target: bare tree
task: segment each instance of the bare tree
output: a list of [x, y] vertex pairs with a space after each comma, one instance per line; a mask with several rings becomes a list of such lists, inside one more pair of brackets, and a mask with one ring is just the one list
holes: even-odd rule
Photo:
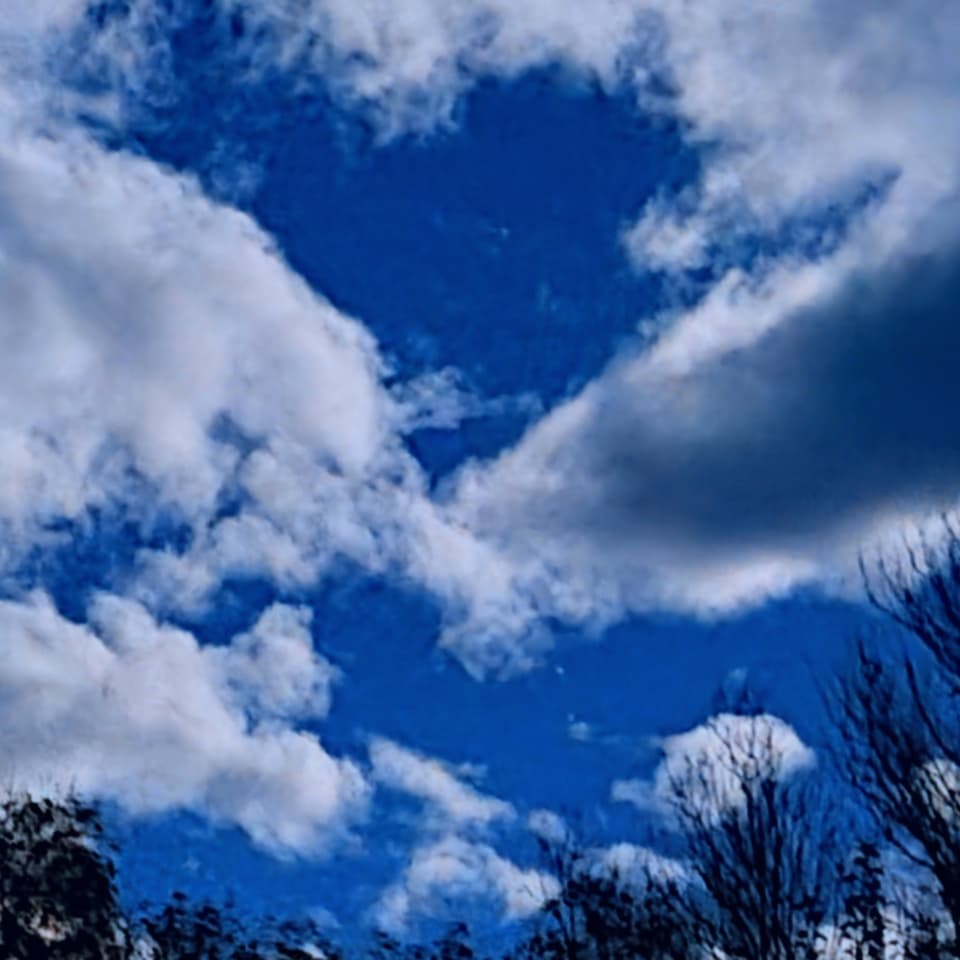
[[[960, 929], [960, 758], [954, 697], [935, 670], [925, 669], [903, 651], [895, 658], [862, 638], [856, 644], [852, 663], [843, 677], [834, 703], [840, 736], [836, 755], [849, 783], [862, 799], [864, 809], [872, 818], [879, 836], [896, 850], [913, 871], [912, 898], [926, 910], [936, 901], [936, 912], [948, 916], [955, 931]], [[945, 943], [941, 944], [942, 956], [956, 948]], [[905, 908], [915, 913], [921, 907], [909, 906]]]
[[880, 554], [872, 565], [861, 556], [860, 568], [865, 590], [872, 605], [923, 645], [940, 667], [943, 679], [949, 684], [954, 694], [960, 693], [960, 533], [949, 515], [943, 514], [934, 535], [921, 529], [903, 537], [897, 550]]
[[935, 535], [921, 532], [905, 537], [896, 553], [882, 555], [871, 565], [861, 560], [861, 571], [868, 598], [901, 631], [898, 637], [882, 632], [870, 639], [860, 636], [853, 645], [850, 663], [826, 699], [837, 736], [834, 751], [841, 771], [873, 820], [877, 836], [894, 849], [911, 874], [898, 909], [906, 918], [903, 949], [907, 956], [920, 956], [933, 949], [941, 957], [960, 955], [956, 938], [960, 928], [960, 536], [949, 518], [943, 517]]
[[510, 954], [510, 960], [692, 960], [701, 956], [696, 945], [689, 939], [685, 915], [679, 906], [682, 894], [675, 877], [656, 868], [656, 858], [638, 863], [629, 878], [597, 857], [599, 853], [568, 832], [563, 838], [539, 839], [545, 867], [559, 880], [559, 892], [545, 903], [534, 932]]
[[722, 956], [739, 960], [805, 960], [839, 955], [839, 947], [827, 938], [828, 922], [838, 902], [838, 869], [831, 858], [841, 846], [828, 795], [782, 742], [782, 724], [763, 714], [724, 723], [717, 717], [711, 723], [712, 735], [705, 747], [668, 764], [669, 803], [685, 841], [689, 866], [697, 882], [685, 902], [700, 944]]

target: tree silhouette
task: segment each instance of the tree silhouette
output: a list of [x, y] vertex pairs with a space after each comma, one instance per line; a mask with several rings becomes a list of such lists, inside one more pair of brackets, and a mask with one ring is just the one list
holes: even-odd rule
[[95, 958], [119, 960], [127, 955], [129, 947], [128, 927], [118, 902], [114, 867], [104, 848], [102, 827], [96, 811], [74, 799], [57, 800], [12, 794], [0, 803], [0, 948], [3, 956], [20, 960]]
[[684, 758], [669, 769], [669, 801], [684, 840], [689, 868], [698, 883], [691, 885], [684, 904], [700, 947], [739, 960], [805, 960], [836, 955], [838, 948], [824, 934], [838, 901], [838, 870], [832, 858], [840, 847], [839, 828], [829, 793], [807, 770], [797, 770], [780, 739], [778, 726], [769, 715], [757, 714], [733, 723], [712, 722], [711, 746]]
[[313, 960], [319, 948], [326, 960], [340, 960], [341, 954], [317, 929], [310, 921], [281, 921], [271, 917], [242, 919], [228, 906], [222, 906], [206, 901], [194, 904], [181, 892], [175, 892], [165, 907], [142, 916], [138, 924], [141, 935], [141, 951], [160, 960]]
[[884, 891], [884, 871], [878, 845], [867, 840], [861, 840], [855, 847], [850, 868], [843, 878], [845, 889], [842, 918], [839, 925], [843, 942], [847, 949], [849, 960], [885, 960], [887, 939], [886, 898]]
[[559, 892], [545, 903], [535, 930], [509, 955], [517, 960], [685, 960], [694, 956], [693, 947], [687, 940], [684, 915], [677, 909], [681, 893], [674, 876], [655, 870], [655, 859], [649, 864], [638, 863], [629, 880], [616, 870], [605, 866], [595, 853], [569, 831], [561, 838], [538, 838], [544, 865], [560, 882]]
[[[840, 767], [885, 841], [897, 850], [914, 871], [912, 892], [904, 909], [912, 915], [909, 926], [927, 931], [921, 939], [929, 942], [935, 931], [939, 956], [960, 955], [957, 938], [960, 927], [960, 540], [955, 526], [944, 516], [933, 541], [929, 533], [906, 537], [896, 555], [881, 557], [872, 567], [860, 562], [868, 599], [902, 632], [898, 638], [883, 634], [855, 641], [851, 663], [826, 701], [836, 730]], [[921, 915], [932, 909], [936, 917]]]

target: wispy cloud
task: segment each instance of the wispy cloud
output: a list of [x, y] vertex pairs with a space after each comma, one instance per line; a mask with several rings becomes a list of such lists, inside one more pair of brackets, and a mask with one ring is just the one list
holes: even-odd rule
[[514, 807], [501, 799], [483, 794], [457, 776], [449, 767], [433, 757], [429, 757], [384, 738], [377, 737], [370, 742], [369, 751], [373, 777], [379, 784], [421, 799], [427, 806], [427, 822], [437, 826], [484, 827], [495, 821], [512, 819], [515, 815]]

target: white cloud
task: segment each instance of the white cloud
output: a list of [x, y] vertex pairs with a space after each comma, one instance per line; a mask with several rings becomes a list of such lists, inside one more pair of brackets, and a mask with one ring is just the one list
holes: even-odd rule
[[533, 869], [524, 869], [499, 855], [489, 845], [469, 842], [453, 835], [416, 849], [399, 881], [382, 893], [374, 914], [377, 925], [388, 931], [403, 932], [416, 916], [442, 916], [452, 900], [477, 900], [489, 902], [500, 910], [504, 920], [519, 920], [534, 914], [544, 902], [560, 892], [555, 877]]
[[[158, 487], [162, 498], [192, 517], [209, 512], [219, 490], [236, 465], [236, 452], [208, 435], [217, 417], [227, 413], [250, 436], [285, 435], [346, 476], [360, 477], [379, 453], [390, 414], [388, 397], [379, 388], [375, 343], [360, 326], [335, 312], [284, 266], [268, 240], [246, 216], [205, 200], [193, 183], [127, 154], [109, 154], [79, 137], [60, 140], [31, 136], [7, 123], [0, 160], [2, 296], [7, 308], [0, 332], [4, 343], [0, 395], [5, 469], [0, 508], [5, 516], [76, 515], [86, 504], [123, 491], [112, 471], [125, 459]], [[96, 245], [89, 242], [91, 223], [97, 227]]]
[[664, 35], [663, 58], [678, 92], [672, 105], [689, 123], [689, 137], [711, 144], [700, 186], [675, 200], [656, 198], [627, 242], [644, 266], [700, 266], [710, 245], [724, 247], [754, 231], [777, 231], [791, 218], [810, 216], [888, 176], [891, 180], [844, 238], [833, 229], [834, 252], [761, 258], [752, 273], [731, 269], [696, 308], [664, 318], [662, 337], [642, 355], [621, 357], [581, 393], [536, 424], [513, 452], [464, 473], [456, 502], [465, 525], [500, 546], [514, 569], [513, 581], [539, 612], [600, 625], [631, 611], [662, 607], [705, 615], [725, 614], [812, 583], [844, 590], [855, 578], [856, 551], [891, 528], [953, 503], [960, 477], [947, 411], [955, 405], [944, 350], [952, 354], [952, 319], [944, 305], [955, 300], [960, 139], [955, 48], [960, 22], [952, 3], [828, 4], [813, 0], [771, 6], [730, 1], [701, 9], [670, 0], [655, 0], [635, 7], [657, 12]]
[[0, 631], [5, 639], [5, 665], [0, 681], [0, 719], [3, 730], [2, 778], [9, 784], [35, 790], [75, 789], [85, 796], [113, 799], [135, 815], [189, 809], [245, 830], [255, 842], [277, 853], [318, 853], [364, 814], [370, 789], [357, 765], [328, 754], [315, 735], [293, 725], [298, 716], [323, 717], [328, 707], [331, 666], [313, 652], [303, 610], [280, 606], [270, 607], [250, 633], [236, 638], [228, 645], [201, 647], [190, 633], [157, 623], [141, 605], [114, 595], [98, 595], [90, 609], [88, 626], [64, 620], [44, 594], [34, 594], [22, 602], [0, 601]]
[[642, 890], [650, 883], [685, 882], [690, 879], [690, 874], [684, 864], [677, 860], [663, 855], [649, 848], [626, 842], [619, 842], [607, 847], [593, 849], [591, 853], [601, 868], [629, 886]]
[[570, 830], [565, 820], [559, 815], [552, 811], [545, 809], [535, 809], [528, 814], [526, 823], [529, 830], [543, 840], [552, 843], [561, 843], [570, 837]]
[[637, 4], [600, 0], [575, 6], [536, 0], [519, 5], [503, 0], [403, 0], [397, 3], [312, 0], [305, 4], [287, 0], [269, 4], [261, 0], [220, 0], [225, 10], [241, 11], [261, 27], [266, 27], [272, 42], [265, 54], [290, 65], [307, 65], [350, 102], [362, 103], [377, 116], [386, 135], [406, 129], [422, 129], [451, 120], [457, 99], [480, 73], [517, 74], [527, 68], [559, 61], [588, 68], [610, 84], [620, 75], [620, 55], [636, 34]]
[[745, 804], [744, 783], [770, 779], [783, 780], [815, 765], [815, 754], [786, 722], [775, 716], [767, 714], [754, 715], [718, 714], [706, 722], [683, 733], [662, 738], [660, 742], [662, 758], [650, 780], [619, 780], [612, 785], [611, 796], [613, 800], [631, 803], [642, 811], [669, 815], [677, 802], [677, 785], [683, 785], [683, 807], [704, 816], [716, 816], [729, 809], [737, 809]]
[[257, 715], [284, 718], [307, 717], [324, 717], [329, 710], [331, 702], [331, 686], [339, 675], [336, 669], [314, 651], [309, 626], [313, 615], [308, 609], [275, 604], [263, 612], [250, 631], [235, 637], [228, 648], [211, 648], [207, 653], [219, 666], [223, 676], [232, 688], [239, 690], [242, 702]]
[[[370, 572], [411, 578], [440, 597], [452, 632], [468, 617], [507, 638], [531, 618], [494, 554], [428, 498], [423, 473], [401, 443], [401, 433], [419, 424], [469, 415], [477, 409], [447, 374], [388, 391], [376, 343], [360, 323], [338, 312], [288, 268], [270, 240], [250, 218], [203, 195], [193, 180], [121, 151], [110, 153], [64, 120], [57, 87], [43, 71], [44, 52], [57, 36], [38, 29], [69, 26], [66, 7], [55, 16], [2, 23], [4, 37], [24, 36], [32, 69], [9, 85], [0, 101], [0, 296], [7, 307], [0, 324], [0, 519], [5, 531], [5, 571], [35, 545], [46, 522], [68, 518], [83, 522], [91, 507], [116, 507], [147, 531], [162, 512], [184, 520], [192, 535], [185, 551], [144, 549], [125, 589], [157, 611], [200, 612], [224, 576], [265, 576], [284, 589], [312, 584], [340, 557]], [[470, 631], [462, 645], [477, 672], [515, 657], [505, 638], [498, 653]], [[13, 73], [6, 46], [0, 42], [0, 69]], [[225, 500], [238, 509], [220, 513]]]
[[568, 724], [567, 731], [568, 737], [572, 740], [585, 743], [590, 741], [594, 736], [594, 731], [591, 725], [587, 721], [571, 719]]
[[504, 801], [481, 793], [455, 775], [446, 764], [383, 738], [374, 738], [369, 746], [373, 777], [379, 783], [390, 788], [419, 798], [428, 805], [429, 812], [447, 826], [485, 826], [497, 820], [510, 820], [516, 815], [513, 807]]

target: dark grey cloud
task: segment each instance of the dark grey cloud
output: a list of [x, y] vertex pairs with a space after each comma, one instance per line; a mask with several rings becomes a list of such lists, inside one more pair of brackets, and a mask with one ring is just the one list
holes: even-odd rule
[[673, 396], [650, 396], [615, 379], [597, 409], [592, 428], [580, 448], [591, 487], [601, 490], [577, 522], [604, 538], [657, 537], [725, 547], [813, 537], [858, 522], [882, 509], [942, 505], [956, 498], [960, 485], [960, 246], [939, 254], [918, 257], [883, 270], [858, 272], [836, 298], [783, 320], [759, 342], [716, 359], [679, 381], [658, 386]]

